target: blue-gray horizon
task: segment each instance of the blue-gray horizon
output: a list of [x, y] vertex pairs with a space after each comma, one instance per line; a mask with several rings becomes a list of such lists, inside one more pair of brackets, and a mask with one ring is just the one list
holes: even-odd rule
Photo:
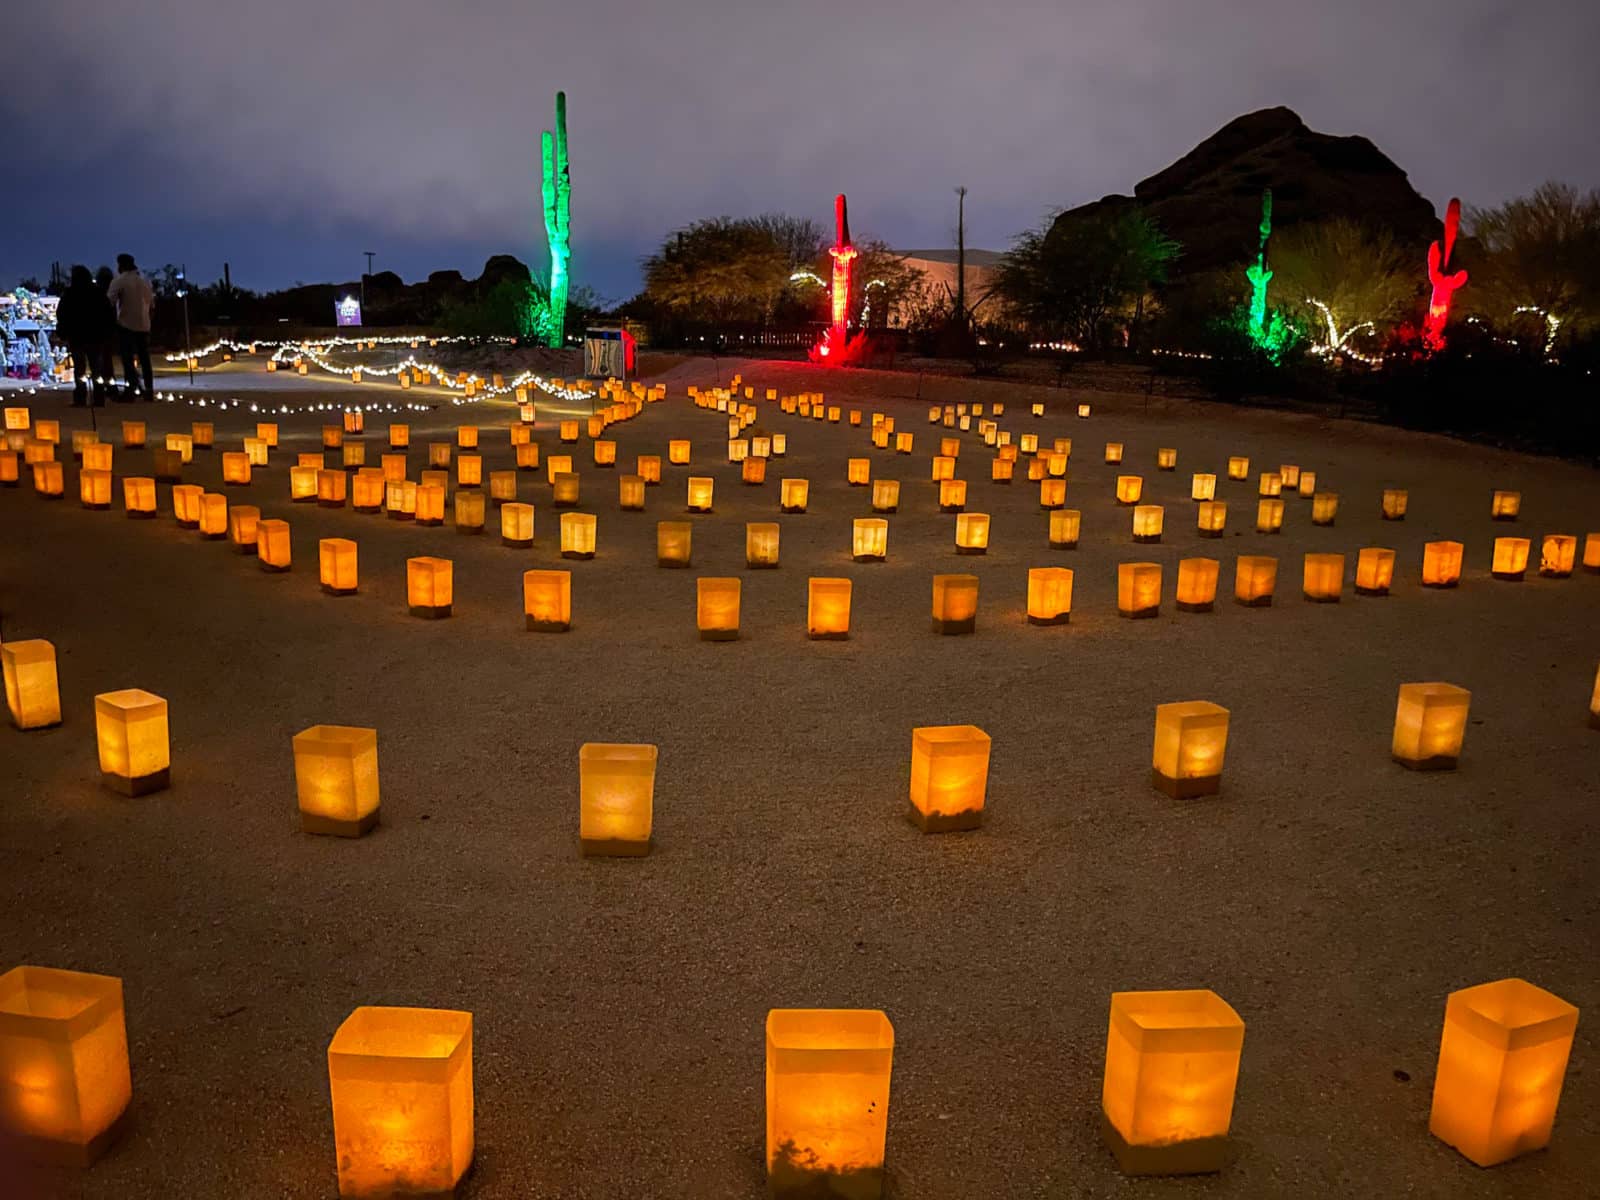
[[1381, 1], [1229, 0], [1209, 5], [1133, 0], [1112, 7], [998, 0], [977, 10], [940, 0], [855, 4], [829, 0], [765, 11], [718, 0], [652, 7], [606, 0], [568, 7], [489, 0], [454, 7], [409, 0], [372, 4], [166, 0], [119, 6], [98, 0], [28, 5], [9, 22], [13, 46], [33, 46], [49, 73], [0, 91], [13, 149], [5, 219], [0, 220], [0, 287], [79, 261], [95, 266], [129, 250], [146, 266], [180, 261], [200, 283], [219, 277], [226, 260], [236, 284], [258, 290], [358, 278], [367, 252], [409, 281], [446, 268], [474, 276], [490, 254], [513, 253], [537, 269], [546, 254], [538, 200], [539, 132], [549, 124], [557, 88], [569, 93], [575, 281], [617, 301], [638, 290], [640, 260], [672, 230], [704, 217], [782, 210], [829, 224], [833, 194], [849, 194], [853, 233], [909, 249], [953, 245], [956, 185], [967, 186], [968, 245], [996, 250], [1055, 210], [1131, 189], [1238, 114], [1282, 103], [1316, 130], [1369, 136], [1440, 210], [1452, 194], [1472, 205], [1496, 204], [1556, 177], [1584, 188], [1600, 186], [1600, 162], [1582, 116], [1599, 109], [1600, 7], [1553, 0], [1417, 0], [1399, 7]]

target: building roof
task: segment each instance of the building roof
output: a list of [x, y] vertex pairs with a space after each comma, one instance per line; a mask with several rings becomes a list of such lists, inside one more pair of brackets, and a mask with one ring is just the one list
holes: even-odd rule
[[[953, 266], [957, 263], [958, 253], [954, 248], [895, 251], [905, 259], [949, 264]], [[966, 267], [989, 267], [996, 266], [1004, 256], [1003, 252], [969, 248], [965, 251]]]

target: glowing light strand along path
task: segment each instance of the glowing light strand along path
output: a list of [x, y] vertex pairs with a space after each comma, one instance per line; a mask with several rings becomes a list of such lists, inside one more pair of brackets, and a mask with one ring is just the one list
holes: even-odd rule
[[[380, 401], [351, 404], [324, 401], [295, 405], [283, 402], [263, 403], [257, 400], [247, 400], [236, 397], [222, 398], [155, 391], [154, 399], [173, 404], [183, 403], [196, 408], [210, 408], [220, 412], [241, 411], [267, 416], [284, 416], [352, 411], [374, 414], [427, 413], [439, 406], [410, 400], [402, 403]], [[451, 398], [453, 404], [460, 405], [462, 401]]]
[[315, 347], [327, 349], [374, 347], [378, 345], [408, 345], [415, 350], [425, 340], [430, 348], [442, 344], [484, 343], [511, 345], [515, 339], [501, 336], [479, 337], [468, 335], [397, 335], [352, 338], [340, 336], [318, 339], [277, 340], [259, 339], [243, 342], [221, 337], [209, 345], [186, 352], [170, 352], [164, 355], [164, 362], [182, 363], [191, 357], [198, 360], [223, 352], [252, 355], [263, 349], [275, 349], [285, 347]]
[[[487, 343], [511, 345], [515, 339], [503, 337], [480, 338], [464, 335], [423, 338], [402, 336], [349, 338], [337, 336], [319, 340], [238, 342], [223, 338], [188, 354], [170, 353], [164, 356], [167, 362], [183, 362], [192, 357], [198, 360], [220, 352], [256, 353], [260, 349], [275, 347], [269, 360], [281, 363], [304, 359], [325, 372], [348, 379], [357, 373], [377, 379], [395, 377], [407, 369], [437, 377], [438, 385], [449, 390], [464, 388], [440, 364], [418, 360], [414, 355], [394, 364], [355, 363], [345, 367], [332, 363], [321, 352], [381, 345], [407, 345], [417, 349], [423, 340], [431, 347], [442, 344]], [[474, 372], [466, 376], [477, 395], [470, 397], [449, 397], [453, 405], [482, 398], [495, 398], [515, 392], [518, 387], [532, 386], [547, 394], [571, 402], [589, 399], [593, 392], [586, 387], [561, 387], [531, 371], [524, 371], [503, 386], [495, 387]], [[297, 409], [280, 407], [275, 411], [322, 411], [324, 406], [314, 404]], [[412, 411], [420, 411], [428, 406], [412, 405]]]
[[468, 374], [465, 383], [459, 382], [437, 363], [424, 362], [412, 356], [389, 366], [356, 364], [341, 366], [330, 362], [307, 344], [298, 346], [284, 345], [272, 356], [275, 361], [293, 361], [298, 356], [328, 373], [348, 378], [360, 371], [364, 377], [383, 378], [397, 376], [407, 369], [436, 377], [438, 385], [450, 390], [472, 386], [477, 396], [450, 399], [457, 404], [464, 400], [494, 398], [514, 393], [518, 387], [532, 386], [549, 395], [573, 402], [590, 398], [590, 389], [559, 386], [531, 371], [524, 371], [497, 388], [475, 373]]

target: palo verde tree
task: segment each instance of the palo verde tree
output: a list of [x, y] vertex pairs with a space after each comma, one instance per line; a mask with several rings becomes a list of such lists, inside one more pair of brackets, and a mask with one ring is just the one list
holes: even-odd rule
[[812, 219], [793, 216], [785, 213], [768, 212], [747, 220], [750, 225], [768, 236], [783, 255], [791, 270], [810, 265], [825, 253], [826, 237], [820, 226]]
[[1169, 266], [1181, 253], [1180, 245], [1164, 235], [1156, 223], [1134, 208], [1120, 211], [1085, 214], [1067, 221], [1053, 221], [1019, 235], [1000, 266], [996, 288], [1012, 309], [1035, 333], [1063, 337], [1088, 350], [1103, 350], [1119, 340], [1120, 330], [1139, 317], [1153, 289], [1165, 281]]
[[[642, 263], [645, 280], [641, 300], [677, 319], [692, 323], [812, 321], [827, 310], [826, 290], [831, 272], [826, 249], [828, 239], [816, 222], [779, 212], [744, 218], [720, 217], [698, 221], [674, 232]], [[921, 279], [921, 273], [879, 240], [860, 240], [849, 312], [852, 325], [882, 325], [886, 316]]]
[[1292, 227], [1276, 236], [1273, 268], [1279, 305], [1294, 315], [1306, 328], [1312, 352], [1327, 357], [1354, 356], [1376, 353], [1394, 322], [1409, 314], [1426, 279], [1418, 269], [1416, 255], [1402, 248], [1390, 232], [1341, 219]]
[[669, 235], [661, 247], [644, 261], [644, 300], [682, 318], [707, 321], [762, 321], [769, 318], [789, 284], [792, 265], [786, 248], [756, 220], [721, 217], [698, 221]]
[[1474, 264], [1471, 303], [1476, 310], [1507, 329], [1525, 321], [1542, 331], [1544, 353], [1551, 354], [1560, 335], [1582, 332], [1600, 321], [1600, 189], [1582, 193], [1569, 185], [1548, 181], [1531, 194], [1493, 208], [1469, 210], [1468, 226], [1483, 260]]

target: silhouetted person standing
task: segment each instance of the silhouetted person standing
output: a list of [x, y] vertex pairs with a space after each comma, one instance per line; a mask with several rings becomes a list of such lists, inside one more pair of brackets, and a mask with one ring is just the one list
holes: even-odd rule
[[141, 374], [145, 400], [154, 400], [149, 341], [154, 294], [151, 284], [138, 272], [133, 255], [119, 254], [117, 259], [118, 273], [108, 289], [109, 298], [116, 308], [117, 333], [127, 386], [130, 392], [138, 390], [140, 375], [136, 373], [136, 357]]
[[86, 266], [77, 265], [72, 268], [69, 285], [61, 297], [56, 319], [58, 333], [68, 346], [72, 359], [75, 381], [74, 406], [85, 406], [87, 397], [86, 383], [92, 381], [93, 401], [96, 406], [103, 406], [110, 373], [109, 347], [115, 322], [115, 314], [105, 289], [97, 286]]
[[106, 381], [106, 390], [110, 397], [121, 402], [132, 402], [132, 396], [126, 397], [113, 385], [114, 375], [114, 359], [117, 325], [115, 307], [109, 300], [109, 288], [115, 277], [109, 267], [102, 265], [96, 269], [94, 276], [95, 285], [100, 296], [106, 298], [106, 305], [104, 310], [105, 324], [99, 349], [104, 365], [104, 377]]

